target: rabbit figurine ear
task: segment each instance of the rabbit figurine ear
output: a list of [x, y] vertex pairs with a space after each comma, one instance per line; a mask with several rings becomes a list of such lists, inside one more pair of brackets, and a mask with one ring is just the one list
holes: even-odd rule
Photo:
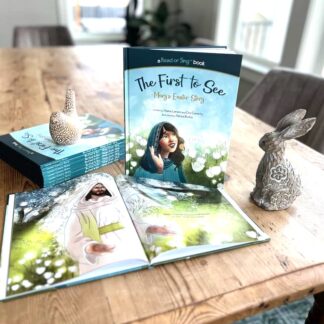
[[285, 140], [287, 140], [300, 137], [306, 134], [314, 125], [316, 121], [316, 120], [315, 116], [314, 118], [309, 118], [295, 123], [287, 127], [280, 132], [280, 137]]
[[304, 109], [298, 109], [286, 115], [277, 123], [276, 130], [279, 131], [280, 131], [293, 124], [296, 124], [297, 122], [302, 120], [305, 116], [307, 111]]

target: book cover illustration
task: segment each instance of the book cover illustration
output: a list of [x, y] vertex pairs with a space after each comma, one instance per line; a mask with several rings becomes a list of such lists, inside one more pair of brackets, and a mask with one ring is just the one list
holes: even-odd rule
[[[126, 139], [126, 174], [132, 176], [150, 178], [158, 180], [198, 184], [216, 188], [218, 183], [223, 183], [226, 167], [233, 114], [239, 81], [240, 55], [226, 54], [189, 53], [174, 51], [135, 49], [125, 49], [125, 117]], [[143, 56], [146, 60], [140, 60], [139, 55]], [[218, 56], [221, 63], [217, 64]]]
[[[37, 159], [48, 161], [64, 159], [70, 156], [114, 142], [124, 139], [124, 130], [121, 126], [109, 121], [97, 117], [90, 114], [86, 114], [79, 117], [83, 128], [81, 139], [76, 143], [72, 145], [63, 146], [55, 144], [50, 136], [48, 123], [10, 133], [2, 136], [2, 140], [7, 145], [27, 156], [32, 160]], [[41, 158], [43, 157], [47, 158], [47, 160]]]
[[214, 251], [219, 251], [265, 241], [269, 239], [235, 204], [224, 192], [216, 189], [212, 190], [206, 187], [186, 184], [178, 184], [143, 178], [137, 181], [133, 178], [118, 176], [116, 181], [130, 215], [139, 235], [148, 258], [153, 264]]
[[[9, 296], [51, 288], [65, 282], [73, 282], [73, 278], [82, 280], [79, 276], [88, 274], [91, 278], [91, 272], [105, 268], [103, 272], [106, 275], [127, 269], [131, 270], [135, 263], [137, 267], [147, 263], [147, 259], [116, 185], [112, 177], [105, 174], [90, 174], [51, 188], [16, 194], [14, 199], [12, 237], [3, 242], [11, 242], [11, 247], [6, 247], [10, 252], [7, 275], [1, 278], [7, 277], [7, 291], [5, 295]], [[5, 283], [1, 281], [3, 291]], [[5, 263], [2, 262], [2, 272]], [[7, 250], [3, 248], [3, 253]]]

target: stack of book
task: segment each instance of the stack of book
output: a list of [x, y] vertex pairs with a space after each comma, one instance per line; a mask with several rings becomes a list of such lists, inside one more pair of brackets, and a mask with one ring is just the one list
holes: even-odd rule
[[0, 137], [0, 158], [15, 168], [41, 187], [47, 187], [52, 186], [82, 175], [88, 172], [125, 158], [125, 141], [124, 130], [121, 126], [106, 120], [101, 119], [89, 114], [80, 117], [83, 127], [82, 139], [75, 144], [67, 146], [61, 146], [57, 145], [53, 142], [49, 133], [49, 129], [48, 124], [39, 125], [34, 127], [13, 132]]

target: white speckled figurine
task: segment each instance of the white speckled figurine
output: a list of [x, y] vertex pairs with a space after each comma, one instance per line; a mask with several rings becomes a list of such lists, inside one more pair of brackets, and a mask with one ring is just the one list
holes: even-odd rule
[[303, 120], [307, 110], [299, 109], [283, 117], [278, 123], [274, 131], [266, 134], [259, 140], [259, 145], [265, 152], [263, 157], [259, 164], [256, 175], [256, 185], [250, 196], [256, 204], [266, 210], [281, 210], [289, 207], [301, 192], [301, 183], [299, 175], [295, 171], [290, 163], [285, 157], [285, 141], [305, 135], [315, 124], [316, 118], [308, 118]]
[[55, 112], [51, 114], [49, 125], [50, 134], [54, 142], [59, 145], [70, 145], [75, 143], [79, 140], [81, 136], [82, 128], [77, 115], [75, 99], [75, 92], [71, 89], [67, 89], [66, 95], [65, 106], [62, 112]]

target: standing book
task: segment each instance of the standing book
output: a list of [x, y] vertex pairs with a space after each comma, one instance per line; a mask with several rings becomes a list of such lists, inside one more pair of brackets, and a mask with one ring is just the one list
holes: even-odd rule
[[57, 145], [53, 142], [49, 132], [48, 124], [39, 125], [34, 127], [13, 132], [0, 137], [0, 158], [12, 166], [41, 187], [48, 187], [71, 179], [82, 175], [88, 172], [125, 158], [125, 139], [123, 127], [114, 123], [89, 114], [79, 117], [83, 127], [82, 136], [78, 142], [72, 145], [63, 146]]
[[167, 182], [151, 179], [137, 180], [131, 177], [119, 175], [115, 180], [111, 175], [94, 173], [83, 176], [53, 187], [9, 195], [6, 211], [1, 253], [0, 284], [0, 299], [4, 300], [42, 291], [65, 287], [93, 280], [160, 265], [164, 263], [209, 253], [227, 250], [264, 242], [269, 239], [236, 205], [223, 191], [195, 185]]
[[237, 94], [242, 56], [231, 52], [223, 48], [209, 48], [166, 49], [124, 48], [124, 57], [126, 156], [126, 174], [140, 178], [150, 178], [158, 180], [197, 184], [215, 188], [224, 181], [233, 115]]

